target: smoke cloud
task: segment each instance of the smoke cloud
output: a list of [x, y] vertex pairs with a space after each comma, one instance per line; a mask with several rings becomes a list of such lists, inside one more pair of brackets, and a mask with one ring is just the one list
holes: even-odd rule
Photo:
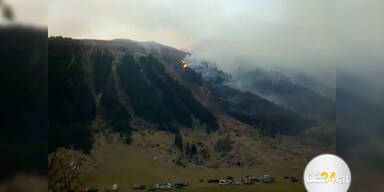
[[127, 38], [142, 41], [155, 41], [178, 48], [191, 50], [200, 57], [218, 63], [225, 71], [230, 72], [240, 67], [247, 68], [257, 65], [261, 66], [293, 68], [308, 73], [325, 82], [328, 86], [335, 87], [335, 65], [333, 61], [334, 43], [335, 2], [330, 0], [310, 1], [261, 0], [257, 1], [248, 0], [244, 1], [206, 1], [202, 0], [188, 1], [168, 0], [164, 1], [152, 0], [145, 1], [135, 0], [131, 1], [117, 0], [112, 3], [101, 0], [85, 0], [81, 1], [71, 0], [62, 1], [58, 0], [51, 0], [48, 7], [50, 35], [60, 35], [78, 38], [89, 38], [104, 39]]
[[337, 16], [338, 20], [337, 29], [337, 120], [337, 147], [338, 153], [344, 157], [350, 165], [354, 176], [352, 183], [353, 191], [382, 191], [384, 186], [379, 178], [384, 178], [383, 154], [384, 146], [383, 138], [384, 134], [384, 121], [382, 117], [384, 113], [384, 86], [382, 86], [384, 70], [384, 35], [384, 2], [377, 0], [360, 1], [360, 0], [340, 1], [337, 5]]

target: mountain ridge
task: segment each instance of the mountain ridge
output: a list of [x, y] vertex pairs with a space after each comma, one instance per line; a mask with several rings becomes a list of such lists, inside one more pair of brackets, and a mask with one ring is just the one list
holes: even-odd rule
[[[189, 53], [155, 43], [145, 47], [139, 42], [128, 40], [114, 40], [110, 41], [96, 40], [81, 40], [59, 37], [50, 37], [48, 41], [49, 79], [50, 124], [49, 129], [50, 144], [49, 151], [53, 151], [60, 147], [66, 147], [89, 152], [95, 142], [94, 134], [101, 133], [108, 138], [110, 134], [118, 134], [123, 143], [136, 145], [138, 139], [144, 135], [150, 136], [152, 131], [163, 131], [171, 133], [180, 140], [172, 144], [177, 148], [170, 146], [162, 150], [178, 150], [177, 156], [173, 163], [185, 166], [196, 164], [200, 166], [219, 163], [231, 165], [245, 165], [246, 159], [258, 159], [265, 162], [253, 154], [237, 151], [246, 144], [235, 138], [243, 134], [251, 144], [254, 138], [265, 137], [260, 145], [267, 147], [271, 152], [280, 147], [272, 146], [281, 142], [281, 138], [288, 136], [294, 138], [307, 133], [303, 132], [316, 124], [293, 111], [287, 109], [250, 92], [245, 92], [206, 80], [191, 67], [183, 68], [180, 63]], [[200, 143], [201, 133], [212, 140], [207, 143]], [[283, 147], [284, 153], [291, 154], [290, 149]], [[303, 158], [309, 158], [310, 154], [303, 154]], [[186, 149], [187, 146], [195, 148], [191, 154], [191, 148]]]

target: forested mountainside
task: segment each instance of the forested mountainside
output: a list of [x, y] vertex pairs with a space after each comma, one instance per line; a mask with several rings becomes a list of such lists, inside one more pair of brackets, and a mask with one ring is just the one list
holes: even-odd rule
[[336, 122], [336, 103], [335, 99], [331, 97], [332, 93], [332, 88], [323, 85], [314, 78], [299, 72], [294, 73], [289, 70], [276, 71], [278, 69], [267, 69], [257, 66], [242, 68], [226, 73], [221, 70], [216, 63], [201, 59], [192, 57], [188, 57], [188, 60], [191, 64], [192, 69], [200, 74], [204, 80], [216, 85], [225, 85], [235, 90], [241, 90], [244, 92], [249, 92], [253, 95], [262, 97], [296, 112], [305, 117], [318, 121]]
[[[72, 146], [88, 151], [91, 146], [91, 122], [99, 115], [109, 124], [108, 128], [112, 131], [120, 133], [129, 142], [129, 137], [133, 128], [131, 124], [132, 118], [136, 117], [157, 125], [159, 129], [175, 132], [178, 125], [188, 128], [192, 128], [194, 119], [205, 125], [207, 133], [218, 129], [217, 121], [214, 115], [194, 98], [190, 90], [170, 76], [161, 62], [154, 56], [141, 47], [135, 47], [135, 43], [125, 43], [121, 46], [116, 45], [112, 42], [103, 42], [83, 41], [60, 38], [50, 38], [49, 43], [49, 91], [50, 147], [50, 151], [59, 146]], [[176, 62], [186, 56], [180, 52], [180, 56], [175, 56]]]
[[248, 71], [244, 70], [237, 71], [233, 76], [233, 86], [244, 90], [248, 90], [251, 92], [270, 99], [295, 111], [307, 117], [312, 118], [317, 120], [335, 122], [336, 118], [336, 104], [335, 100], [321, 94], [322, 90], [318, 90], [318, 88], [313, 80], [308, 78], [302, 81], [307, 81], [305, 86], [299, 84], [287, 75], [281, 72], [259, 68], [256, 68]]
[[[204, 79], [201, 74], [189, 67], [183, 68], [179, 61], [186, 57], [188, 53], [169, 47], [152, 42], [142, 43], [123, 39], [109, 41], [89, 40], [77, 40], [60, 37], [50, 37], [48, 44], [49, 74], [49, 126], [50, 152], [61, 146], [89, 151], [92, 146], [92, 132], [117, 132], [129, 145], [132, 131], [143, 128], [148, 129], [163, 130], [178, 134], [180, 129], [203, 129], [208, 134], [221, 129], [223, 123], [218, 116], [228, 116], [259, 130], [266, 136], [273, 136], [277, 134], [297, 135], [307, 128], [313, 126], [315, 122], [291, 110], [276, 104], [253, 93], [242, 91]], [[95, 121], [104, 126], [94, 126]]]

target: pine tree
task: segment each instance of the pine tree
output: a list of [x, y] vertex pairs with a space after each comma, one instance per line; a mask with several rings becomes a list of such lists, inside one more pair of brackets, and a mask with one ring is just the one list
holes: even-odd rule
[[195, 144], [192, 144], [190, 152], [190, 156], [191, 158], [197, 154], [197, 148]]
[[188, 142], [185, 147], [185, 153], [188, 157], [190, 154], [190, 152], [191, 150], [189, 142]]
[[178, 149], [182, 152], [183, 152], [183, 142], [182, 137], [180, 133], [180, 131], [177, 131], [175, 135], [174, 143]]

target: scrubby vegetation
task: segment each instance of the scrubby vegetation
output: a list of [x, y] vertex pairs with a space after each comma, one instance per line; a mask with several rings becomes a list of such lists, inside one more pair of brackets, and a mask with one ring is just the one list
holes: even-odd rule
[[230, 135], [228, 135], [224, 138], [220, 139], [216, 142], [215, 149], [216, 151], [221, 152], [230, 152], [232, 149], [232, 145], [230, 137]]
[[84, 185], [84, 178], [95, 165], [95, 161], [89, 156], [83, 154], [77, 151], [70, 150], [62, 148], [60, 148], [48, 155], [48, 178], [49, 176], [48, 184], [48, 188], [55, 191], [74, 191], [83, 187]]

